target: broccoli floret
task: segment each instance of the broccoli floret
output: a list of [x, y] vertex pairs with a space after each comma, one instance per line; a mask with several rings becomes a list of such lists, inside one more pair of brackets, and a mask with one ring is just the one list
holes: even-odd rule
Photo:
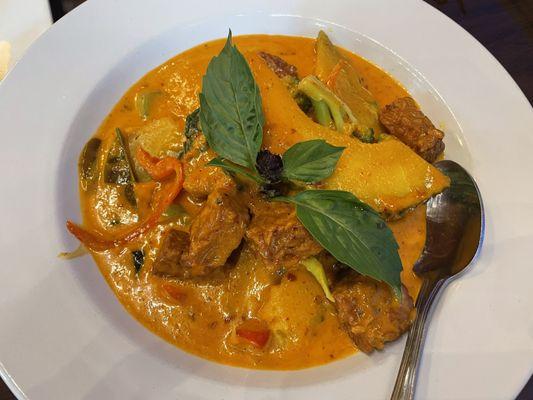
[[331, 125], [330, 121], [333, 120], [334, 128], [340, 132], [353, 132], [353, 128], [357, 122], [350, 109], [328, 88], [315, 76], [308, 76], [301, 80], [298, 86], [299, 90], [307, 95], [311, 100], [315, 109], [315, 117], [320, 124], [327, 126]]
[[361, 131], [356, 128], [352, 133], [351, 135], [356, 138], [365, 143], [374, 143], [378, 141], [378, 139], [373, 128], [369, 127], [370, 128], [364, 129]]
[[289, 92], [302, 111], [307, 114], [311, 108], [311, 102], [309, 98], [298, 89], [299, 80], [296, 67], [288, 63], [283, 59], [275, 55], [264, 52], [259, 52], [260, 57], [264, 60], [268, 67], [280, 78], [287, 88]]
[[299, 79], [291, 75], [288, 75], [282, 78], [282, 80], [285, 84], [289, 92], [302, 111], [307, 114], [310, 110], [312, 106], [311, 100], [308, 96], [298, 89]]
[[295, 101], [303, 112], [307, 114], [311, 109], [312, 107], [312, 103], [308, 96], [307, 96], [303, 93], [299, 91], [297, 91], [293, 96], [293, 97]]
[[315, 118], [318, 123], [324, 126], [331, 127], [333, 126], [333, 122], [330, 111], [325, 101], [321, 100], [319, 101], [311, 100], [313, 108]]
[[309, 97], [313, 106], [315, 120], [322, 125], [338, 131], [349, 134], [365, 143], [374, 143], [377, 139], [373, 128], [364, 126], [360, 123], [346, 104], [340, 99], [325, 85], [320, 80], [314, 76], [307, 76], [299, 82], [298, 89]]

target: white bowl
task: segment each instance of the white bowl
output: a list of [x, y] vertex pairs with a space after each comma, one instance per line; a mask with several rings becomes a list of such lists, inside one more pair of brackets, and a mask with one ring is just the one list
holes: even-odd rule
[[43, 34], [0, 86], [0, 123], [2, 138], [0, 165], [4, 170], [0, 203], [2, 212], [0, 286], [0, 374], [20, 399], [256, 399], [347, 398], [382, 399], [389, 396], [403, 349], [403, 339], [370, 356], [360, 354], [320, 367], [297, 371], [257, 371], [221, 366], [182, 352], [146, 330], [124, 311], [88, 256], [68, 263], [57, 258], [57, 253], [77, 245], [64, 228], [66, 218], [79, 218], [76, 164], [80, 149], [124, 92], [140, 77], [175, 54], [204, 41], [224, 36], [230, 26], [235, 34], [272, 33], [314, 36], [319, 29], [325, 29], [335, 42], [373, 61], [401, 81], [431, 118], [446, 130], [447, 156], [465, 165], [479, 182], [486, 208], [486, 234], [483, 250], [468, 273], [448, 287], [435, 310], [425, 348], [417, 393], [419, 399], [497, 399], [514, 397], [531, 374], [533, 354], [532, 286], [533, 272], [530, 251], [533, 238], [532, 139], [533, 110], [519, 89], [498, 62], [466, 32], [422, 1], [391, 2], [382, 0], [272, 1], [243, 0], [190, 2], [163, 0], [91, 0], [78, 8]]

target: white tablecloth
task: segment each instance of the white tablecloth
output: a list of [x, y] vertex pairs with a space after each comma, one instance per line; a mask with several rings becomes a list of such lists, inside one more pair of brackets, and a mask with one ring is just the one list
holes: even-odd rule
[[[12, 67], [20, 58], [31, 43], [52, 24], [52, 20], [50, 12], [49, 5], [47, 0], [0, 0], [0, 42], [7, 41], [10, 45], [11, 60], [7, 66]], [[8, 45], [0, 45], [0, 53], [6, 53]]]

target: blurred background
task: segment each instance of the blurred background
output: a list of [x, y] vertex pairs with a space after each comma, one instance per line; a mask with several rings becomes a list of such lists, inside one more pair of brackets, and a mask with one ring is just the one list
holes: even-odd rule
[[[503, 65], [513, 77], [532, 104], [533, 102], [533, 0], [423, 0], [437, 8], [461, 25], [485, 46]], [[52, 16], [54, 21], [84, 2], [84, 0], [50, 0]]]
[[[428, 4], [438, 9], [459, 24], [485, 46], [507, 70], [517, 83], [531, 103], [533, 103], [533, 0], [423, 0]], [[86, 0], [0, 0], [0, 79], [17, 61], [32, 42], [52, 24], [81, 4]], [[533, 400], [533, 378], [519, 395], [517, 400]], [[0, 379], [0, 400], [11, 400], [16, 399]]]
[[[532, 104], [533, 100], [533, 0], [423, 0], [427, 3], [443, 12], [469, 32], [489, 50], [509, 72]], [[0, 0], [0, 80], [4, 71], [15, 63], [27, 48], [46, 28], [66, 14], [82, 4], [86, 0]], [[10, 57], [5, 56], [9, 53]]]

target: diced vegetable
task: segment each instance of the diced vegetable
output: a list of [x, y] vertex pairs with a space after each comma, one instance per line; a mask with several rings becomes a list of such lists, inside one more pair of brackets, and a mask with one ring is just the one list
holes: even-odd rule
[[298, 89], [299, 77], [295, 66], [288, 63], [283, 59], [275, 55], [264, 52], [259, 52], [259, 56], [264, 60], [266, 64], [282, 81], [293, 98], [303, 112], [307, 113], [310, 109], [312, 105], [310, 99]]
[[135, 207], [137, 205], [137, 201], [135, 191], [132, 182], [124, 187], [124, 193], [125, 197], [130, 204]]
[[256, 68], [251, 64], [260, 86], [266, 121], [276, 121], [269, 126], [264, 145], [274, 153], [282, 153], [294, 143], [316, 139], [322, 139], [333, 146], [346, 147], [332, 175], [322, 183], [325, 189], [350, 191], [358, 198], [388, 218], [396, 215], [426, 200], [431, 196], [442, 191], [449, 183], [449, 179], [434, 167], [421, 158], [403, 143], [391, 137], [387, 137], [377, 143], [367, 144], [353, 138], [349, 135], [343, 135], [317, 124], [299, 111], [298, 107], [280, 80], [272, 76], [271, 70]]
[[365, 101], [370, 103], [375, 102], [375, 100], [371, 93], [362, 85], [362, 80], [351, 64], [350, 60], [342, 55], [340, 51], [333, 44], [327, 35], [322, 31], [320, 31], [316, 40], [316, 51], [317, 57], [315, 71], [318, 78], [329, 86], [329, 79], [335, 74], [335, 70], [339, 68], [339, 63], [344, 64], [343, 67], [349, 73], [349, 77], [347, 77], [351, 82], [354, 91]]
[[330, 111], [325, 101], [321, 100], [322, 101], [311, 100], [313, 107], [314, 112], [314, 116], [317, 122], [322, 125], [328, 127], [333, 127], [333, 122]]
[[135, 179], [127, 150], [125, 146], [125, 140], [120, 129], [116, 128], [115, 132], [116, 136], [115, 140], [108, 152], [104, 172], [104, 179], [105, 183], [123, 185], [127, 185], [135, 182]]
[[141, 119], [145, 120], [149, 117], [150, 111], [152, 104], [156, 98], [162, 94], [161, 91], [157, 91], [141, 92], [136, 94], [135, 99], [135, 106], [138, 112]]
[[378, 106], [373, 96], [362, 84], [362, 80], [351, 63], [349, 59], [345, 58], [337, 48], [332, 43], [326, 34], [322, 31], [320, 31], [316, 41], [316, 50], [317, 58], [315, 71], [318, 78], [344, 102], [351, 111], [355, 118], [356, 122], [353, 127], [353, 134], [361, 140], [369, 143], [375, 140], [374, 132], [377, 133], [381, 132], [380, 126], [378, 120]]
[[138, 237], [154, 228], [157, 224], [162, 214], [174, 200], [182, 189], [184, 177], [182, 164], [179, 160], [173, 157], [168, 157], [161, 159], [153, 157], [141, 148], [139, 148], [137, 154], [137, 158], [141, 164], [155, 180], [162, 181], [175, 174], [174, 180], [163, 187], [156, 198], [152, 214], [142, 223], [132, 229], [124, 232], [116, 238], [112, 239], [108, 239], [99, 234], [88, 231], [70, 221], [67, 221], [67, 229], [83, 243], [87, 247], [93, 250], [100, 251], [127, 244]]
[[330, 291], [326, 275], [322, 265], [315, 257], [312, 257], [302, 261], [301, 262], [310, 273], [312, 274], [323, 290], [326, 298], [332, 302], [336, 302], [334, 298]]
[[115, 132], [116, 136], [115, 140], [108, 152], [104, 170], [104, 179], [105, 183], [124, 186], [124, 194], [126, 198], [131, 205], [136, 206], [136, 200], [133, 185], [135, 178], [127, 149], [125, 144], [125, 140], [120, 129], [116, 128]]
[[326, 33], [321, 30], [318, 34], [315, 45], [315, 49], [317, 56], [315, 70], [316, 75], [322, 82], [326, 82], [330, 74], [333, 69], [341, 59], [342, 56], [330, 40]]
[[263, 304], [258, 313], [258, 317], [267, 324], [273, 334], [272, 340], [283, 338], [282, 343], [277, 343], [273, 342], [273, 345], [279, 345], [286, 349], [296, 348], [302, 339], [308, 337], [312, 341], [313, 329], [311, 324], [317, 315], [324, 313], [326, 307], [325, 302], [319, 302], [315, 301], [317, 293], [314, 284], [314, 279], [310, 274], [295, 272], [296, 280], [289, 279], [289, 273], [279, 284], [271, 286], [265, 296]]
[[312, 102], [310, 98], [304, 93], [300, 90], [298, 86], [300, 81], [298, 78], [291, 76], [287, 76], [281, 79], [286, 85], [287, 89], [298, 105], [301, 110], [305, 113], [309, 112], [312, 106]]
[[187, 298], [187, 294], [182, 287], [176, 286], [178, 285], [167, 283], [165, 283], [161, 285], [161, 289], [164, 295], [171, 300], [180, 303], [184, 302]]
[[[138, 208], [132, 204], [131, 199], [126, 198], [133, 189], [133, 184], [124, 186], [115, 184], [99, 184], [96, 188], [91, 205], [94, 209], [94, 213], [101, 226], [114, 232], [127, 226], [132, 226], [139, 222], [139, 215]], [[137, 200], [136, 195], [133, 199]]]
[[93, 138], [88, 141], [83, 150], [80, 157], [79, 162], [79, 166], [82, 188], [86, 190], [95, 183], [98, 175], [97, 166], [96, 159], [97, 161], [98, 152], [101, 146], [101, 140], [97, 138]]
[[173, 203], [168, 207], [161, 216], [167, 220], [171, 220], [180, 224], [185, 225], [189, 224], [191, 218], [188, 212], [179, 204]]
[[259, 348], [263, 348], [269, 340], [270, 336], [270, 331], [264, 322], [255, 319], [251, 319], [246, 321], [238, 327], [236, 329], [236, 335], [239, 337], [244, 339]]
[[328, 80], [328, 86], [351, 110], [357, 121], [353, 128], [352, 134], [365, 142], [372, 142], [374, 138], [374, 132], [381, 132], [381, 127], [378, 120], [378, 106], [374, 99], [368, 100], [364, 99], [370, 95], [361, 84], [352, 66], [347, 61], [341, 60], [333, 71]]
[[188, 216], [187, 212], [181, 205], [173, 203], [168, 207], [162, 215], [163, 217], [168, 218], [179, 217]]
[[335, 129], [340, 132], [352, 133], [353, 127], [357, 122], [351, 111], [344, 102], [340, 99], [321, 82], [315, 76], [307, 76], [299, 82], [299, 89], [308, 96], [310, 97], [314, 105], [318, 107], [318, 113], [317, 118], [318, 122], [322, 124], [328, 122], [327, 114], [324, 106], [324, 102], [333, 121]]
[[238, 336], [243, 338], [247, 340], [256, 346], [260, 348], [264, 347], [268, 340], [270, 336], [270, 331], [266, 330], [258, 331], [249, 330], [242, 328], [237, 328], [236, 332]]
[[[180, 132], [176, 123], [171, 118], [161, 118], [163, 119], [154, 120], [143, 126], [133, 131], [128, 137], [129, 150], [132, 155], [137, 154], [137, 150], [141, 147], [151, 155], [156, 157], [177, 156], [182, 148], [184, 135]], [[140, 181], [146, 181], [150, 179], [148, 174], [140, 165], [137, 159], [133, 158], [133, 164], [136, 175]]]

